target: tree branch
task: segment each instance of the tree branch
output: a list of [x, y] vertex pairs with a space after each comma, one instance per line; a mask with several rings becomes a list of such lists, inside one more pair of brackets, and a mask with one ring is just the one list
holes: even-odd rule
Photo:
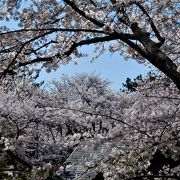
[[118, 37], [114, 36], [106, 36], [102, 37], [98, 37], [90, 39], [84, 40], [81, 41], [77, 43], [75, 41], [74, 43], [67, 52], [66, 51], [64, 55], [68, 56], [79, 46], [92, 44], [102, 42], [114, 40], [118, 39]]
[[152, 29], [154, 32], [156, 36], [160, 42], [158, 45], [158, 47], [161, 47], [164, 42], [165, 42], [165, 38], [161, 37], [161, 36], [154, 23], [152, 19], [149, 15], [148, 13], [142, 5], [138, 2], [132, 2], [137, 5], [141, 10], [149, 19], [150, 24]]
[[126, 43], [139, 52], [141, 53], [139, 54], [143, 54], [146, 59], [147, 54], [137, 45], [133, 43], [134, 42], [130, 41], [130, 39], [133, 40], [139, 40], [139, 38], [138, 37], [133, 35], [134, 34], [129, 34], [117, 33], [116, 32], [112, 33], [112, 34], [108, 36], [92, 38], [92, 39], [83, 40], [77, 43], [75, 41], [74, 43], [69, 50], [69, 51], [66, 52], [65, 55], [68, 56], [79, 46], [92, 44], [102, 42], [114, 40], [118, 40], [119, 39]]
[[90, 0], [91, 4], [92, 3], [96, 8], [97, 6], [93, 0]]
[[26, 166], [31, 168], [32, 167], [31, 164], [30, 164], [21, 158], [16, 154], [15, 154], [10, 150], [5, 151], [7, 152], [7, 154], [12, 158], [10, 159], [14, 159]]
[[16, 54], [12, 61], [8, 64], [7, 68], [0, 74], [0, 79], [6, 76], [6, 75], [13, 64], [15, 63], [16, 59], [19, 55], [23, 49], [25, 45], [24, 43]]
[[172, 176], [168, 175], [170, 176], [166, 175], [168, 176], [164, 175], [142, 175], [144, 176], [139, 176], [131, 178], [127, 178], [126, 180], [142, 180], [144, 178], [151, 178], [149, 179], [154, 178], [162, 178], [169, 179], [170, 178], [178, 180], [180, 179], [180, 176]]
[[[124, 34], [119, 33], [115, 32], [111, 35], [114, 35], [118, 37], [118, 39], [122, 41], [128, 45], [136, 51], [143, 57], [148, 60], [149, 60], [150, 57], [148, 55], [143, 49], [140, 48], [142, 47], [140, 47], [136, 44], [134, 42], [130, 41], [130, 38]], [[139, 37], [136, 35], [134, 35], [134, 40], [139, 40]]]
[[15, 33], [24, 32], [28, 32], [32, 31], [33, 33], [33, 31], [37, 32], [40, 31], [38, 32], [43, 31], [51, 31], [56, 32], [60, 31], [65, 32], [88, 32], [97, 33], [101, 33], [106, 34], [105, 32], [101, 30], [85, 29], [76, 29], [60, 28], [44, 28], [42, 29], [23, 29], [11, 31], [0, 33], [0, 36], [3, 35]]
[[152, 138], [149, 134], [145, 133], [147, 132], [140, 129], [136, 128], [132, 125], [126, 122], [119, 118], [114, 117], [110, 115], [103, 114], [96, 112], [91, 112], [85, 111], [81, 109], [77, 109], [66, 107], [62, 107], [54, 109], [56, 110], [60, 109], [61, 111], [62, 109], [70, 111], [79, 112], [85, 114], [91, 115], [92, 116], [94, 115], [103, 117], [119, 122], [126, 125], [131, 128], [136, 130], [143, 134], [147, 135], [148, 138]]
[[69, 5], [69, 7], [70, 5], [72, 9], [73, 9], [82, 16], [96, 25], [100, 27], [103, 27], [104, 25], [104, 24], [88, 16], [82, 11], [72, 2], [68, 0], [62, 0]]
[[[180, 74], [177, 70], [177, 65], [163, 52], [158, 47], [155, 42], [150, 39], [141, 29], [136, 22], [131, 25], [131, 30], [132, 30], [135, 36], [139, 37], [139, 40], [142, 44], [146, 50], [147, 54], [148, 54], [146, 58], [147, 60], [161, 71], [170, 78], [171, 78], [176, 85], [179, 90], [180, 90]], [[140, 54], [143, 56], [141, 53]]]
[[36, 63], [45, 62], [52, 62], [53, 61], [53, 57], [46, 57], [42, 58], [37, 58], [30, 61], [24, 62], [20, 62], [16, 65], [19, 67], [22, 67], [28, 65]]
[[[109, 36], [104, 36], [106, 37], [99, 37], [91, 39], [85, 40], [83, 40], [77, 43], [74, 43], [67, 52], [64, 53], [65, 56], [70, 56], [77, 47], [83, 45], [96, 43], [101, 42], [113, 40], [117, 39], [117, 37], [111, 36], [113, 37]], [[30, 61], [24, 62], [19, 62], [17, 66], [20, 67], [28, 65], [35, 63], [44, 62], [51, 62], [53, 61], [53, 57], [45, 57], [43, 58], [37, 58]], [[59, 58], [60, 56], [59, 52], [56, 56], [57, 57]]]

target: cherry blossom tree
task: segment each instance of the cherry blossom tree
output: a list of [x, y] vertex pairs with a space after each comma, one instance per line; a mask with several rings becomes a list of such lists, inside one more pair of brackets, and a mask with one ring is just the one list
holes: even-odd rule
[[90, 139], [96, 144], [108, 141], [118, 142], [121, 146], [113, 148], [111, 153], [105, 157], [96, 165], [91, 162], [87, 162], [88, 168], [103, 172], [105, 179], [132, 179], [155, 178], [178, 179], [180, 175], [179, 172], [180, 161], [179, 142], [180, 123], [179, 122], [180, 115], [179, 106], [179, 91], [171, 81], [167, 78], [157, 77], [152, 81], [139, 81], [135, 92], [128, 93], [120, 91], [116, 92], [110, 90], [108, 82], [95, 75], [89, 76], [82, 74], [72, 78], [65, 76], [59, 81], [54, 81], [50, 86], [52, 91], [44, 91], [34, 86], [30, 80], [21, 81], [8, 79], [7, 75], [4, 82], [5, 89], [1, 84], [0, 99], [0, 124], [1, 139], [0, 143], [4, 152], [17, 161], [23, 163], [23, 168], [17, 163], [13, 164], [12, 161], [0, 161], [7, 164], [2, 164], [2, 171], [10, 177], [14, 175], [25, 178], [44, 177], [53, 176], [71, 151], [84, 139]]
[[[67, 114], [64, 109], [55, 107], [53, 100], [49, 93], [34, 86], [31, 81], [19, 79], [20, 80], [14, 80], [6, 78], [1, 85], [0, 98], [1, 96], [0, 105], [0, 116], [1, 150], [4, 155], [4, 160], [1, 156], [1, 161], [2, 163], [0, 177], [12, 177], [16, 176], [20, 178], [33, 178], [40, 176], [44, 177], [49, 176], [50, 170], [55, 170], [57, 164], [62, 162], [65, 158], [79, 142], [80, 136], [73, 137], [74, 133], [70, 134], [68, 127], [72, 126], [75, 117], [71, 113]], [[73, 125], [77, 128], [81, 126], [76, 121]], [[20, 163], [16, 163], [17, 160]]]
[[128, 94], [127, 97], [131, 97], [131, 105], [124, 109], [123, 119], [126, 123], [120, 124], [113, 129], [111, 133], [116, 137], [120, 137], [120, 141], [122, 145], [122, 149], [114, 148], [112, 152], [112, 155], [102, 162], [102, 169], [104, 169], [105, 174], [104, 174], [107, 179], [149, 179], [153, 178], [166, 179], [179, 179], [179, 168], [180, 164], [179, 157], [179, 103], [179, 94], [174, 85], [170, 85], [168, 79], [157, 78], [156, 80], [148, 83], [144, 86], [139, 87], [137, 92]]
[[[28, 69], [27, 73], [36, 72], [41, 66], [31, 66], [31, 65], [40, 63], [48, 72], [59, 67], [60, 64], [67, 63], [73, 58], [85, 55], [78, 47], [85, 45], [95, 44], [95, 48], [98, 55], [102, 54], [105, 50], [109, 50], [111, 53], [118, 52], [126, 58], [131, 58], [136, 59], [139, 63], [143, 63], [153, 65], [170, 78], [180, 90], [180, 71], [178, 58], [179, 50], [178, 48], [179, 42], [178, 0], [153, 1], [137, 0], [104, 0], [100, 1], [96, 0], [42, 0], [38, 1], [34, 0], [31, 1], [19, 0], [12, 1], [8, 0], [1, 0], [0, 16], [2, 20], [0, 31], [0, 40], [1, 44], [0, 53], [0, 60], [2, 72], [1, 76], [4, 76], [10, 69], [16, 69], [17, 73], [21, 72], [23, 68]], [[8, 25], [8, 22], [13, 23], [14, 27]], [[112, 43], [105, 43], [110, 41]]]
[[[89, 124], [88, 129], [91, 137], [95, 133], [102, 133], [106, 134], [113, 125], [114, 123], [112, 118], [112, 122], [104, 120], [110, 115], [116, 112], [117, 117], [120, 112], [120, 106], [117, 106], [117, 98], [114, 92], [110, 90], [109, 86], [109, 82], [105, 80], [102, 80], [99, 76], [95, 75], [88, 76], [87, 74], [81, 74], [76, 77], [72, 77], [64, 76], [61, 81], [55, 81], [52, 83], [54, 88], [52, 90], [55, 94], [55, 99], [60, 99], [57, 101], [58, 105], [56, 106], [61, 106], [62, 100], [66, 101], [66, 110], [72, 111], [76, 114], [81, 113], [78, 115], [82, 118], [76, 120], [79, 122]], [[116, 103], [116, 108], [115, 106]]]
[[[112, 93], [108, 94], [108, 82], [101, 79], [97, 76], [88, 77], [87, 75], [83, 74], [77, 77], [71, 78], [64, 77], [61, 82], [53, 82], [53, 89], [52, 93], [44, 91], [33, 85], [32, 82], [26, 79], [12, 79], [11, 75], [5, 78], [1, 85], [0, 97], [0, 126], [2, 151], [7, 154], [3, 157], [11, 156], [8, 158], [20, 161], [24, 166], [15, 164], [6, 159], [0, 160], [4, 163], [1, 170], [4, 174], [0, 174], [3, 178], [6, 174], [10, 176], [15, 176], [26, 178], [30, 176], [38, 176], [39, 172], [44, 177], [49, 175], [50, 170], [55, 172], [56, 168], [56, 164], [61, 164], [73, 149], [75, 147], [79, 144], [82, 139], [91, 138], [100, 134], [107, 134], [111, 122], [102, 122], [106, 116], [98, 116], [98, 112], [110, 103]], [[106, 92], [109, 99], [106, 103]]]
[[[85, 75], [80, 75], [80, 76], [70, 79], [66, 77], [62, 82], [54, 82], [55, 87], [54, 92], [59, 92], [63, 96], [70, 97], [65, 101], [68, 102], [73, 99], [73, 102], [66, 106], [66, 109], [75, 113], [81, 113], [81, 122], [90, 124], [89, 135], [85, 137], [90, 137], [96, 144], [108, 141], [116, 142], [116, 143], [121, 145], [114, 147], [109, 155], [105, 157], [97, 164], [93, 162], [87, 162], [87, 166], [89, 170], [93, 168], [99, 172], [103, 172], [105, 179], [151, 179], [155, 178], [164, 179], [178, 179], [180, 175], [179, 172], [180, 161], [179, 142], [179, 103], [180, 99], [178, 90], [175, 86], [169, 79], [156, 76], [155, 78], [151, 75], [149, 79], [137, 79], [138, 86], [135, 92], [128, 93], [120, 91], [116, 92], [110, 91], [106, 86], [101, 85], [108, 82], [98, 81], [98, 77], [88, 77]], [[94, 131], [94, 121], [96, 127], [100, 121], [103, 127], [107, 127], [109, 130], [104, 133], [100, 131]], [[96, 82], [96, 86], [92, 85]], [[66, 87], [65, 91], [63, 87]]]

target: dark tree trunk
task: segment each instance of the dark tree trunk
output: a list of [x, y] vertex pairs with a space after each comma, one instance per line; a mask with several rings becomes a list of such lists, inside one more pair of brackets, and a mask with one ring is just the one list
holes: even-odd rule
[[157, 44], [150, 39], [147, 35], [148, 34], [144, 32], [139, 28], [137, 23], [133, 23], [131, 26], [131, 28], [134, 34], [139, 40], [143, 45], [146, 50], [147, 54], [147, 60], [160, 70], [172, 80], [176, 85], [179, 90], [180, 90], [180, 74], [177, 70], [178, 67], [176, 65], [168, 56], [161, 51]]

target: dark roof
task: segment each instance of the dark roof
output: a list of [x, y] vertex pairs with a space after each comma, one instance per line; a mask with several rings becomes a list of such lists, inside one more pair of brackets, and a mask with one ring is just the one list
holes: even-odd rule
[[94, 143], [88, 140], [87, 140], [80, 143], [71, 154], [64, 163], [64, 171], [61, 171], [61, 173], [60, 177], [65, 179], [76, 180], [74, 179], [81, 180], [90, 180], [96, 176], [97, 172], [95, 172], [94, 168], [88, 168], [86, 164], [87, 162], [91, 162], [95, 164], [99, 164], [102, 159], [107, 155], [108, 155], [111, 150], [113, 147], [114, 143], [110, 142]]

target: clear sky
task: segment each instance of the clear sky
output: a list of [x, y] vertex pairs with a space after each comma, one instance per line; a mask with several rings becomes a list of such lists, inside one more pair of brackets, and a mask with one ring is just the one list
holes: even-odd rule
[[41, 80], [45, 80], [45, 84], [50, 81], [59, 79], [62, 75], [62, 74], [66, 74], [71, 76], [75, 75], [79, 73], [86, 73], [90, 74], [95, 73], [99, 74], [102, 78], [106, 79], [111, 82], [111, 85], [112, 89], [117, 90], [121, 87], [122, 87], [122, 83], [125, 82], [125, 81], [127, 77], [134, 78], [138, 75], [140, 74], [144, 75], [151, 70], [143, 65], [138, 63], [134, 60], [127, 60], [129, 61], [124, 60], [124, 58], [117, 53], [113, 55], [107, 52], [91, 63], [90, 61], [92, 57], [94, 54], [93, 53], [92, 46], [84, 46], [81, 50], [81, 51], [85, 51], [88, 55], [88, 57], [80, 58], [77, 65], [74, 64], [74, 62], [70, 62], [69, 64], [65, 65], [61, 65], [58, 70], [47, 73], [44, 71], [41, 72], [40, 77], [38, 80], [43, 81]]

